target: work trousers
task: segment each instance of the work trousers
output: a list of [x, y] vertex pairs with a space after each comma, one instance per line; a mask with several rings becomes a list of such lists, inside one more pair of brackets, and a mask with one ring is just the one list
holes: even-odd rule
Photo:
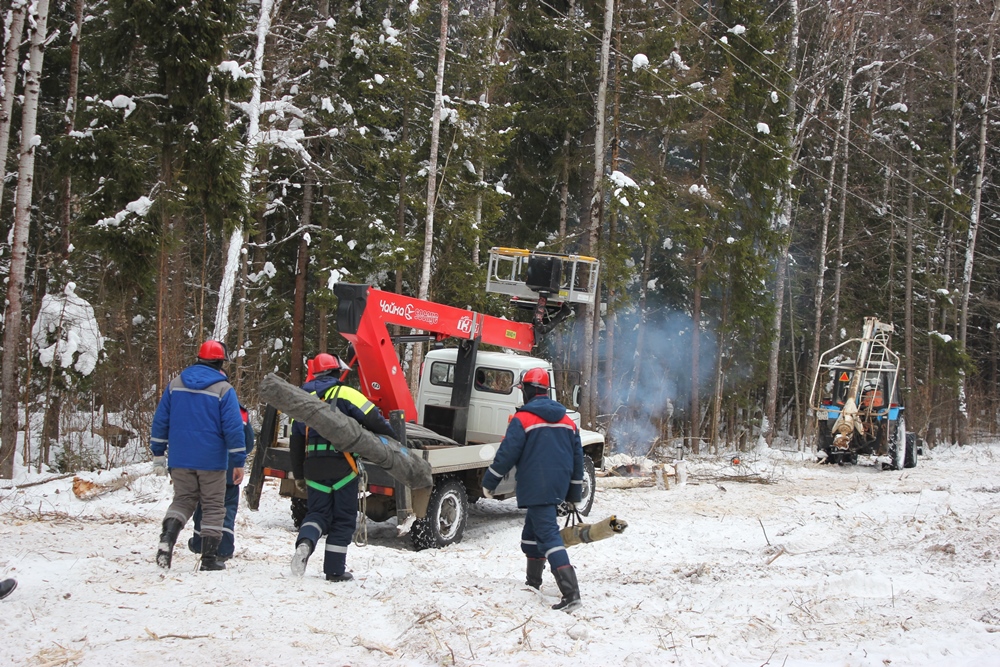
[[174, 488], [174, 498], [165, 515], [165, 519], [176, 517], [184, 526], [191, 517], [200, 503], [203, 509], [201, 537], [215, 537], [221, 539], [223, 533], [225, 513], [226, 470], [214, 470], [210, 471], [178, 468], [171, 468], [170, 472]]
[[553, 572], [558, 568], [570, 564], [569, 557], [561, 537], [559, 530], [555, 505], [528, 506], [522, 533], [521, 544], [522, 550], [528, 558], [546, 558]]
[[[233, 556], [235, 549], [234, 537], [235, 521], [238, 509], [240, 485], [227, 484], [225, 494], [225, 515], [223, 523], [223, 531], [221, 541], [218, 550], [218, 557], [229, 558]], [[194, 534], [188, 542], [189, 549], [195, 553], [201, 553], [201, 524], [203, 511], [200, 502], [193, 515], [194, 527]]]
[[[357, 523], [358, 503], [358, 478], [354, 478], [340, 489], [329, 492], [321, 491], [309, 486], [307, 498], [307, 513], [301, 524], [296, 544], [309, 539], [314, 546], [318, 546], [321, 535], [327, 534], [323, 570], [325, 575], [341, 575], [345, 572], [347, 550], [353, 538]], [[321, 480], [319, 484], [330, 487], [338, 480]]]

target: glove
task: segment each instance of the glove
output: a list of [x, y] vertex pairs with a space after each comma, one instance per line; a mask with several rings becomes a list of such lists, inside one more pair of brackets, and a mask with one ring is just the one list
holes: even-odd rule
[[482, 493], [484, 497], [490, 499], [494, 498], [494, 496], [493, 492], [485, 487], [482, 488]]
[[295, 482], [296, 489], [301, 493], [307, 495], [308, 489], [308, 485], [304, 479], [296, 479]]
[[557, 506], [558, 511], [560, 516], [564, 516], [574, 514], [578, 511], [577, 503], [567, 500], [565, 500]]
[[166, 456], [153, 456], [153, 464], [154, 474], [157, 476], [167, 476]]

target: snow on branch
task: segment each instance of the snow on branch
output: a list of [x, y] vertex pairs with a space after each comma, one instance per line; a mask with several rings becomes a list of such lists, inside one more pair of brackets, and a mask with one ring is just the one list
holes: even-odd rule
[[39, 361], [44, 367], [50, 367], [56, 362], [64, 369], [72, 367], [83, 376], [91, 374], [95, 368], [104, 344], [92, 306], [84, 299], [75, 294], [75, 284], [71, 282], [66, 285], [62, 295], [44, 294], [38, 316], [32, 328], [32, 344], [38, 355]]

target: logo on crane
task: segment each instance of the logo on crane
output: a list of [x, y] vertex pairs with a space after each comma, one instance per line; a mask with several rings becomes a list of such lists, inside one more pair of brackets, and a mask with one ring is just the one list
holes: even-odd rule
[[417, 321], [429, 324], [436, 324], [440, 318], [437, 313], [419, 308], [411, 304], [402, 305], [392, 301], [381, 300], [379, 303], [380, 308], [385, 314], [403, 318], [408, 321]]
[[[462, 333], [471, 336], [473, 327], [473, 317], [466, 315], [459, 319], [456, 325], [457, 330]], [[481, 324], [476, 327], [476, 334], [479, 334], [481, 329]]]

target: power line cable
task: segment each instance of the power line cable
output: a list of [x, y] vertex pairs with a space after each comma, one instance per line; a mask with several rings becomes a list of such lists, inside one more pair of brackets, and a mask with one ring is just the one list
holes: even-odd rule
[[[676, 84], [665, 79], [655, 72], [651, 72], [651, 76], [706, 112], [734, 129], [759, 145], [769, 149], [780, 156], [784, 155], [779, 149], [763, 141], [758, 137], [734, 123], [695, 98]], [[891, 207], [881, 207], [847, 188], [843, 188], [828, 177], [821, 174], [798, 161], [797, 168], [830, 187], [840, 191], [866, 205], [873, 211], [882, 211], [896, 221], [906, 223], [907, 219], [893, 212]], [[896, 178], [920, 191], [933, 201], [950, 210], [960, 217], [965, 217], [962, 213], [923, 190], [900, 174], [897, 169]], [[930, 237], [942, 240], [948, 240], [935, 230], [925, 227], [914, 221], [910, 221], [917, 229]], [[540, 0], [540, 4], [544, 5], [563, 18], [570, 18], [567, 14], [557, 9], [544, 0]], [[625, 54], [611, 45], [611, 51], [619, 57], [628, 58]], [[595, 39], [601, 39], [592, 31], [586, 28], [581, 31]], [[742, 64], [762, 78], [766, 78], [741, 60]], [[858, 149], [862, 154], [877, 162], [875, 158], [865, 151]], [[981, 225], [979, 231], [995, 236]], [[690, 19], [684, 18], [691, 23]]]

